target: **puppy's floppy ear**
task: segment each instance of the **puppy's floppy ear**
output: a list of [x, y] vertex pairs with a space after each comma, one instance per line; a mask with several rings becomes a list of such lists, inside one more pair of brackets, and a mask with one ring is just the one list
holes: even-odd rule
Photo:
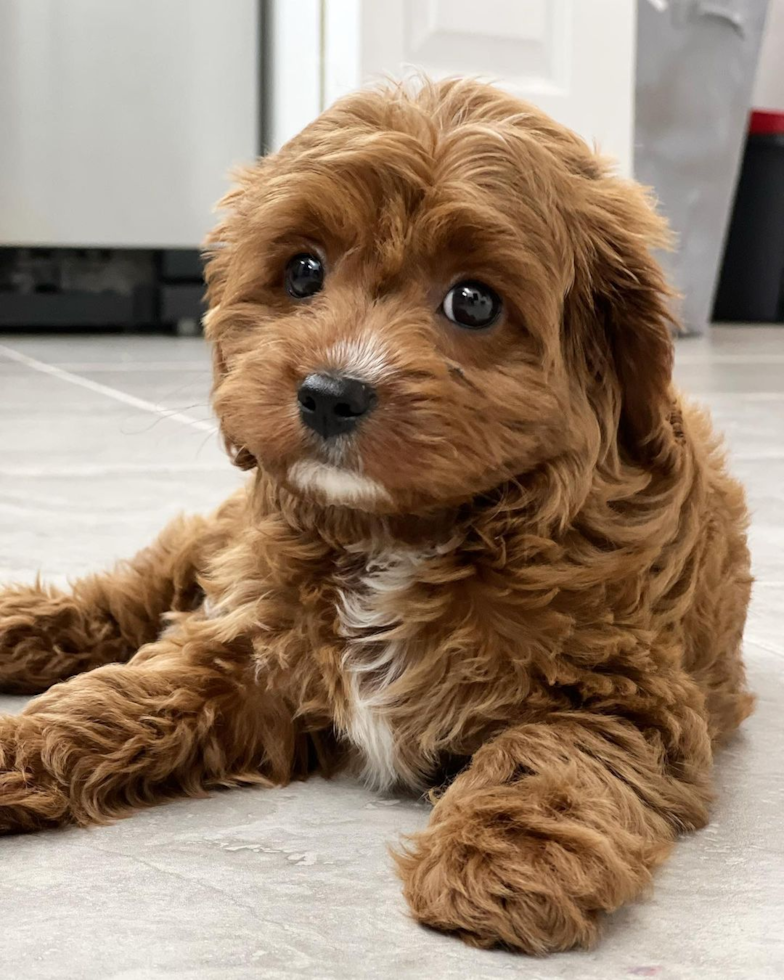
[[[219, 307], [215, 306], [204, 316], [205, 334], [212, 342], [213, 377], [212, 394], [214, 395], [227, 373], [227, 368], [219, 341], [211, 337], [210, 321], [212, 317]], [[258, 462], [253, 454], [245, 447], [236, 445], [233, 439], [222, 423], [221, 432], [224, 447], [232, 463], [243, 470], [248, 470], [258, 467]]]
[[246, 471], [257, 468], [258, 462], [255, 456], [245, 447], [241, 447], [237, 448], [226, 439], [225, 444], [232, 463], [240, 469]]
[[[206, 296], [209, 309], [203, 318], [205, 335], [212, 345], [213, 375], [212, 392], [213, 396], [226, 376], [228, 370], [221, 346], [219, 321], [221, 304], [229, 277], [234, 245], [243, 232], [237, 226], [241, 222], [243, 210], [247, 207], [249, 193], [265, 161], [260, 161], [250, 167], [238, 168], [233, 171], [234, 185], [218, 204], [217, 209], [223, 212], [222, 218], [213, 230], [207, 235], [202, 250], [205, 266]], [[257, 460], [247, 448], [236, 445], [232, 437], [222, 424], [221, 428], [224, 445], [232, 463], [245, 471], [257, 467]]]
[[617, 418], [619, 446], [635, 463], [665, 465], [675, 448], [672, 414], [671, 380], [673, 361], [672, 331], [676, 326], [668, 305], [673, 294], [651, 249], [670, 246], [670, 235], [665, 222], [656, 213], [646, 191], [638, 185], [604, 174], [591, 178], [582, 178], [577, 229], [573, 242], [576, 248], [574, 284], [566, 300], [564, 325], [568, 352], [582, 365], [594, 387], [602, 391], [602, 411], [611, 410]]
[[[255, 456], [245, 447], [237, 444], [222, 421], [221, 428], [221, 434], [225, 450], [233, 464], [242, 470], [247, 471], [258, 467], [258, 462]], [[212, 390], [213, 396], [227, 373], [227, 368], [219, 341], [214, 339], [212, 344], [213, 364], [213, 383]]]

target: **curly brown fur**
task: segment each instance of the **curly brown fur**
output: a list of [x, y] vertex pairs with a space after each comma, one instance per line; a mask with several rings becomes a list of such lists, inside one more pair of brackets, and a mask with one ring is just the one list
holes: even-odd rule
[[[168, 797], [252, 778], [280, 784], [315, 767], [326, 772], [346, 760], [377, 786], [435, 787], [444, 769], [463, 769], [435, 801], [431, 824], [397, 858], [406, 896], [417, 920], [473, 942], [539, 953], [592, 943], [602, 915], [641, 894], [678, 833], [707, 822], [713, 748], [750, 713], [739, 649], [750, 587], [743, 491], [729, 476], [707, 417], [672, 388], [667, 286], [649, 250], [666, 242], [665, 230], [642, 189], [618, 178], [579, 139], [532, 107], [476, 81], [451, 81], [359, 94], [339, 102], [278, 153], [241, 174], [211, 244], [207, 327], [215, 362], [214, 404], [236, 464], [255, 471], [246, 487], [209, 519], [175, 523], [152, 548], [118, 571], [79, 582], [68, 595], [37, 587], [0, 594], [0, 684], [10, 691], [48, 690], [15, 718], [0, 719], [0, 830], [103, 821]], [[347, 372], [376, 387], [378, 404], [352, 435], [326, 445], [300, 421], [296, 388], [315, 371]], [[452, 283], [467, 278], [487, 281], [504, 299], [502, 319], [485, 332], [459, 330], [438, 309]], [[282, 287], [287, 260], [300, 252], [318, 252], [327, 266], [324, 290], [299, 303]]]
[[3, 653], [0, 659], [0, 689], [12, 693], [38, 693], [71, 676], [107, 663], [127, 661], [142, 645], [157, 638], [163, 613], [192, 609], [203, 598], [195, 577], [200, 553], [219, 545], [214, 530], [204, 518], [177, 518], [161, 534], [155, 544], [117, 568], [110, 576], [94, 575], [78, 581], [70, 594], [41, 584], [14, 587], [0, 593], [0, 623]]

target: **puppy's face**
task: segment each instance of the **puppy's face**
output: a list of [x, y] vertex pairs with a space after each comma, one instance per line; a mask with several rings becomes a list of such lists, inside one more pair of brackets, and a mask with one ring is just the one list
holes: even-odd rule
[[[227, 202], [231, 212], [216, 233], [208, 274], [211, 304], [206, 326], [216, 350], [215, 408], [239, 462], [257, 464], [288, 490], [322, 503], [379, 512], [412, 512], [461, 501], [558, 460], [597, 452], [607, 422], [597, 416], [596, 374], [614, 359], [606, 324], [595, 324], [597, 266], [611, 264], [619, 246], [610, 232], [627, 235], [615, 213], [600, 214], [589, 188], [607, 180], [583, 143], [538, 113], [488, 87], [470, 82], [427, 87], [419, 96], [368, 92], [339, 103], [277, 154], [245, 174]], [[621, 425], [620, 394], [601, 411], [617, 412], [612, 429]], [[613, 392], [622, 384], [607, 368], [606, 383]], [[653, 222], [646, 206], [635, 201], [649, 225]]]

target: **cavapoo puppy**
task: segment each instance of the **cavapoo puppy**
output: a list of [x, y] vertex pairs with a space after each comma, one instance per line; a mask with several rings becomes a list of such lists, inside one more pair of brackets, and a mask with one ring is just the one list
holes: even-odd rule
[[640, 187], [618, 178], [580, 139], [529, 105], [478, 81], [455, 81], [358, 93], [340, 101], [279, 151], [242, 173], [209, 245], [207, 331], [214, 354], [214, 406], [234, 462], [251, 472], [248, 485], [210, 516], [178, 519], [145, 551], [112, 572], [81, 579], [69, 594], [35, 584], [0, 593], [0, 687], [7, 692], [44, 692], [18, 716], [0, 718], [0, 831], [106, 822], [143, 806], [224, 784], [275, 784], [348, 765], [377, 789], [433, 790], [431, 822], [396, 857], [406, 897], [416, 920], [474, 943], [540, 953], [593, 943], [602, 916], [643, 892], [680, 831], [703, 827], [709, 816], [713, 748], [751, 712], [739, 647], [751, 585], [743, 492], [728, 475], [708, 419], [673, 389], [668, 289], [650, 248], [665, 243], [666, 231]]

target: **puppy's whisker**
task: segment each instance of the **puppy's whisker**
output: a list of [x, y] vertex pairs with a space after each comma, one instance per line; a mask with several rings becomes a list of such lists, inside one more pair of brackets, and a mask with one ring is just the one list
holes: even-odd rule
[[207, 434], [201, 442], [198, 447], [195, 454], [195, 458], [198, 459], [211, 439], [216, 438], [219, 442], [220, 433], [217, 429], [216, 432]]

